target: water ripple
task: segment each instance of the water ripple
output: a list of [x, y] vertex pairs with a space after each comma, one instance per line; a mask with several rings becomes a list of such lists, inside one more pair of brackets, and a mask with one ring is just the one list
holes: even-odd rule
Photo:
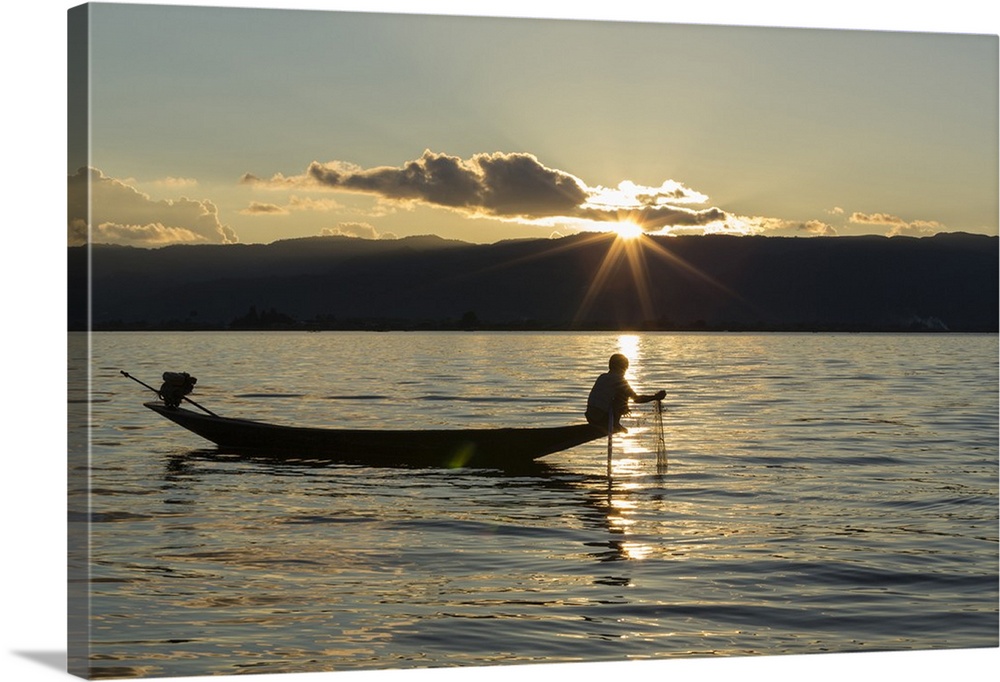
[[[93, 677], [143, 677], [761, 654], [997, 646], [998, 352], [996, 335], [536, 334], [113, 334], [93, 335], [94, 363], [77, 359], [71, 366], [94, 367], [88, 454], [71, 462], [70, 525], [87, 531], [90, 554], [70, 557], [91, 612]], [[222, 414], [293, 424], [349, 423], [360, 428], [538, 424], [559, 425], [581, 421], [587, 392], [611, 352], [631, 352], [630, 380], [639, 391], [663, 387], [669, 394], [664, 420], [667, 467], [660, 466], [641, 430], [615, 440], [610, 470], [603, 440], [549, 456], [525, 472], [383, 468], [228, 456], [142, 407], [147, 396], [117, 374], [119, 362], [152, 377], [181, 364], [199, 377], [195, 400]]]

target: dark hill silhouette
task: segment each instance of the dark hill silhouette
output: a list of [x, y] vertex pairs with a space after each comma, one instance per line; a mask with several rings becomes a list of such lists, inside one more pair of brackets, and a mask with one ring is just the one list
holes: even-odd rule
[[[286, 328], [413, 328], [680, 329], [893, 331], [906, 330], [998, 331], [998, 239], [983, 235], [949, 234], [927, 238], [883, 237], [792, 238], [711, 236], [650, 239], [650, 243], [674, 255], [669, 260], [645, 249], [649, 304], [643, 307], [632, 272], [624, 260], [608, 272], [602, 288], [592, 297], [587, 296], [613, 241], [582, 234], [555, 240], [517, 240], [481, 245], [424, 237], [379, 241], [342, 237], [322, 237], [279, 241], [272, 244], [175, 246], [153, 249], [98, 245], [92, 247], [93, 329], [230, 328], [235, 320], [246, 320], [251, 309], [270, 312]], [[70, 328], [86, 328], [86, 246], [69, 249]]]

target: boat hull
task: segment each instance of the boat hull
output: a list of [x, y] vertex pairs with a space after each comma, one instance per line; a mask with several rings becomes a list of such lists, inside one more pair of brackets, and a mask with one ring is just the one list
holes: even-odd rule
[[172, 408], [156, 402], [147, 402], [144, 406], [218, 446], [222, 451], [279, 458], [320, 458], [341, 462], [388, 466], [487, 467], [508, 467], [526, 464], [546, 455], [580, 445], [606, 435], [602, 429], [586, 424], [556, 427], [477, 429], [386, 430], [330, 429], [284, 426], [250, 420], [215, 416], [181, 408]]

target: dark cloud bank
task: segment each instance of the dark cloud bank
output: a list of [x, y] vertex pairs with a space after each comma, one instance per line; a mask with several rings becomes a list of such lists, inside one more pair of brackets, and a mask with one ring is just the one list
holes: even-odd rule
[[583, 219], [601, 222], [614, 222], [627, 217], [651, 231], [667, 226], [696, 226], [726, 220], [726, 213], [716, 208], [698, 211], [676, 205], [701, 200], [701, 196], [677, 184], [668, 191], [659, 192], [654, 189], [638, 193], [631, 206], [609, 206], [600, 204], [603, 188], [590, 188], [580, 179], [566, 172], [546, 167], [533, 155], [525, 153], [478, 153], [468, 160], [427, 150], [419, 159], [408, 162], [401, 167], [381, 167], [366, 169], [341, 162], [312, 163], [303, 175], [290, 177], [278, 175], [266, 180], [251, 174], [244, 175], [243, 182], [274, 187], [313, 186], [336, 190], [371, 194], [390, 201], [415, 202], [460, 211], [469, 215], [505, 219], [537, 220], [548, 218]]

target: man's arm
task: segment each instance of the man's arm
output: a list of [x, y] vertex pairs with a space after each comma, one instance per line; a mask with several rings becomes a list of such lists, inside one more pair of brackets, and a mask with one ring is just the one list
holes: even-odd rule
[[631, 397], [635, 403], [645, 403], [657, 400], [661, 400], [664, 399], [666, 394], [665, 390], [661, 390], [654, 394], [644, 395], [639, 395], [632, 391]]

